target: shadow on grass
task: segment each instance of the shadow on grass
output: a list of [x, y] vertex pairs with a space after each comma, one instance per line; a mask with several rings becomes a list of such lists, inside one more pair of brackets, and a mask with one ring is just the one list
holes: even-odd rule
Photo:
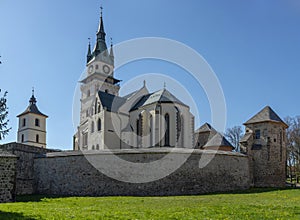
[[29, 217], [25, 216], [21, 213], [7, 212], [0, 211], [0, 219], [7, 220], [5, 219], [10, 220], [34, 220], [34, 218]]
[[[253, 194], [270, 192], [279, 191], [293, 190], [298, 189], [300, 190], [299, 188], [287, 187], [285, 188], [251, 188], [247, 190], [230, 191], [226, 192], [218, 192], [202, 194], [195, 194], [177, 195], [173, 195], [159, 196], [155, 195], [151, 196], [152, 195], [144, 196], [136, 196], [128, 195], [128, 197], [164, 197], [181, 196], [191, 196], [212, 195], [218, 195], [225, 194], [223, 195], [230, 194]], [[109, 195], [101, 196], [74, 196], [69, 195], [71, 196], [64, 195], [66, 196], [60, 195], [24, 195], [20, 196], [17, 196], [17, 198], [16, 202], [39, 202], [43, 200], [44, 199], [54, 199], [58, 198], [77, 197], [120, 197], [115, 195], [113, 196], [107, 196]], [[121, 197], [127, 197], [127, 196], [122, 195]], [[2, 219], [0, 213], [0, 220]]]

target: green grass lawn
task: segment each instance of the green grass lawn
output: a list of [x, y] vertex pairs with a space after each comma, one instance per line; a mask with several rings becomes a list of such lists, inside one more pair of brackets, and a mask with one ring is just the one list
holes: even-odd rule
[[300, 219], [300, 189], [273, 190], [261, 189], [253, 189], [246, 192], [192, 196], [160, 197], [77, 197], [55, 198], [45, 198], [42, 196], [34, 196], [18, 197], [19, 202], [13, 203], [0, 204], [0, 219], [100, 219]]

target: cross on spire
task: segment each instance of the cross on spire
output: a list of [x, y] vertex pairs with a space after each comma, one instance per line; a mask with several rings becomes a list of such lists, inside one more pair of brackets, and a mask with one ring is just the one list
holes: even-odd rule
[[103, 8], [101, 4], [100, 9], [100, 14], [102, 18], [103, 12]]
[[34, 96], [34, 87], [32, 87], [32, 96]]

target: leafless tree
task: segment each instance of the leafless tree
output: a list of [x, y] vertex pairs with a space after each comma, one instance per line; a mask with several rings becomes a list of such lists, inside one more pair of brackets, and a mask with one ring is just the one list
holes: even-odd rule
[[225, 136], [231, 143], [235, 148], [235, 150], [236, 152], [240, 152], [240, 145], [239, 143], [241, 138], [242, 138], [243, 131], [241, 127], [242, 126], [235, 126], [231, 128], [226, 129]]
[[295, 116], [297, 117], [287, 117], [285, 118], [285, 122], [289, 127], [286, 132], [287, 152], [287, 170], [289, 174], [292, 183], [292, 180], [294, 175], [297, 179], [298, 182], [298, 178], [300, 175], [300, 116]]

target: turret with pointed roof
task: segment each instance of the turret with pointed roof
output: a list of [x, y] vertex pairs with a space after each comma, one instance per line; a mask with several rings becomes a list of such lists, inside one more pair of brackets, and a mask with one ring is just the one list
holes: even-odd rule
[[19, 120], [19, 124], [17, 142], [30, 145], [33, 146], [39, 147], [46, 148], [46, 120], [48, 116], [44, 114], [38, 109], [37, 104], [36, 106], [37, 101], [34, 95], [34, 91], [33, 89], [32, 94], [32, 95], [29, 101], [29, 105], [24, 112], [18, 115]]
[[246, 133], [240, 142], [241, 152], [247, 154], [250, 159], [250, 173], [252, 177], [254, 187], [285, 187], [285, 174], [286, 154], [285, 131], [288, 126], [274, 111], [270, 106], [267, 106], [251, 118], [245, 123], [244, 122]]

